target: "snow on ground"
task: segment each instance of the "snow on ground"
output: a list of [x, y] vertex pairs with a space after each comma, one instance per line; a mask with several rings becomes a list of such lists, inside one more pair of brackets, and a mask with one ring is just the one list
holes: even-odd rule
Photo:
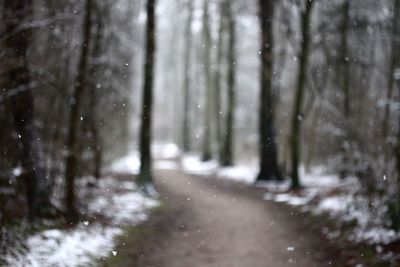
[[155, 161], [155, 167], [156, 169], [165, 170], [175, 170], [179, 167], [177, 162], [176, 161], [164, 160], [157, 160], [159, 161]]
[[[293, 206], [301, 206], [301, 211], [309, 211], [314, 214], [327, 214], [338, 222], [356, 224], [349, 235], [349, 240], [356, 242], [365, 242], [369, 244], [387, 244], [400, 239], [400, 235], [387, 227], [385, 219], [385, 203], [380, 199], [368, 199], [362, 192], [361, 186], [357, 178], [352, 177], [342, 180], [336, 175], [329, 174], [321, 167], [317, 167], [307, 174], [303, 168], [301, 171], [301, 177], [304, 188], [298, 192], [290, 192], [290, 183], [287, 181], [280, 186], [275, 182], [265, 183], [261, 185], [269, 191], [264, 195], [264, 199], [279, 202], [286, 203]], [[370, 202], [374, 204], [377, 208], [371, 208]]]
[[[95, 198], [88, 206], [89, 214], [93, 214], [98, 213], [112, 221], [114, 225], [122, 226], [135, 224], [146, 219], [146, 211], [150, 208], [156, 206], [158, 202], [155, 200], [144, 196], [137, 188], [135, 183], [130, 181], [118, 182], [111, 178], [102, 180], [100, 187], [104, 193], [105, 190], [109, 194], [102, 194]], [[123, 192], [121, 194], [118, 190]]]
[[125, 173], [138, 174], [139, 172], [140, 166], [140, 162], [139, 153], [136, 151], [132, 151], [127, 155], [116, 161], [112, 163], [109, 170], [115, 173]]
[[184, 171], [188, 174], [203, 176], [209, 176], [214, 175], [219, 178], [223, 179], [227, 179], [245, 183], [250, 184], [254, 183], [257, 172], [257, 168], [252, 165], [254, 164], [246, 165], [241, 165], [229, 167], [219, 167], [218, 162], [214, 160], [205, 162], [201, 160], [199, 156], [195, 155], [187, 155], [182, 158], [181, 164]]
[[[120, 181], [110, 177], [105, 177], [99, 181], [96, 187], [88, 189], [85, 195], [90, 195], [85, 213], [87, 220], [83, 220], [75, 227], [71, 229], [49, 229], [29, 236], [26, 241], [24, 250], [10, 250], [5, 257], [6, 263], [11, 267], [64, 267], [97, 266], [96, 262], [105, 257], [119, 254], [114, 250], [116, 238], [124, 233], [124, 227], [133, 226], [146, 219], [148, 210], [158, 205], [157, 201], [142, 194], [133, 181]], [[117, 161], [110, 166], [115, 172], [136, 173], [136, 153], [132, 153]], [[83, 177], [79, 182], [80, 189], [77, 193], [82, 194], [82, 185], [93, 180], [88, 177]], [[101, 223], [96, 220], [97, 216], [102, 218]], [[129, 166], [131, 162], [135, 166]]]
[[[156, 143], [152, 145], [152, 153], [156, 159], [157, 158], [164, 159], [160, 162], [156, 161], [156, 168], [163, 169], [176, 169], [177, 165], [175, 162], [175, 164], [171, 161], [168, 162], [167, 160], [176, 158], [180, 156], [180, 151], [177, 145], [172, 143], [166, 143], [168, 144], [160, 143]], [[140, 155], [138, 151], [134, 150], [124, 157], [112, 163], [110, 167], [110, 171], [117, 173], [125, 173], [138, 174], [140, 169]]]
[[257, 175], [259, 169], [253, 166], [237, 165], [239, 166], [226, 167], [222, 168], [218, 171], [217, 176], [220, 178], [227, 178], [235, 181], [242, 182], [248, 184], [253, 184]]
[[95, 266], [95, 259], [108, 256], [113, 249], [115, 237], [122, 234], [122, 229], [115, 227], [103, 227], [99, 225], [89, 225], [87, 226], [79, 226], [74, 230], [70, 231], [54, 229], [44, 231], [31, 237], [27, 241], [27, 245], [28, 253], [17, 258], [8, 259], [9, 266], [53, 267], [54, 266], [60, 267], [75, 266]]
[[171, 143], [164, 144], [166, 143], [156, 143], [152, 145], [152, 152], [156, 157], [164, 159], [171, 159], [179, 157], [181, 154], [179, 147], [175, 144]]
[[189, 174], [205, 176], [213, 175], [218, 169], [218, 163], [215, 161], [209, 161], [205, 162], [201, 161], [200, 157], [193, 155], [189, 155], [182, 158], [182, 162], [181, 162], [183, 170], [187, 173]]
[[[312, 202], [316, 202], [320, 198], [326, 201], [325, 196], [335, 188], [340, 188], [352, 184], [354, 180], [341, 181], [337, 175], [326, 174], [323, 168], [317, 167], [309, 173], [305, 172], [304, 168], [301, 169], [301, 181], [304, 188], [300, 191], [295, 193], [290, 191], [290, 181], [286, 180], [283, 182], [270, 181], [257, 183], [258, 187], [266, 188], [269, 191], [264, 195], [264, 199], [288, 204], [294, 206], [305, 206], [302, 210], [307, 211], [312, 208], [306, 207]], [[324, 211], [330, 211], [335, 207], [327, 207]]]

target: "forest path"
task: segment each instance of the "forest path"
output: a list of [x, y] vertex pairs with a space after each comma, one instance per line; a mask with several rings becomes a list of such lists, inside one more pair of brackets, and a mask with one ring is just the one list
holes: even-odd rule
[[164, 267], [240, 267], [295, 266], [336, 266], [331, 262], [324, 258], [322, 243], [310, 230], [304, 231], [304, 216], [285, 206], [272, 203], [262, 200], [262, 190], [231, 182], [188, 175], [181, 170], [156, 170], [156, 186], [163, 200], [169, 208], [169, 214], [162, 224], [156, 237], [152, 236], [153, 241], [149, 248], [140, 255], [138, 266], [153, 267], [157, 266]]

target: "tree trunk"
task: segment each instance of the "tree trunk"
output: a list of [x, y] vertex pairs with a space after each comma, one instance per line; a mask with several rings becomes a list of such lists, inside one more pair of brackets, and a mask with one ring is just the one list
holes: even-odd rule
[[310, 173], [311, 171], [314, 154], [315, 146], [317, 141], [316, 139], [318, 126], [320, 118], [320, 114], [321, 110], [320, 105], [313, 113], [311, 118], [311, 122], [309, 135], [311, 138], [307, 148], [307, 152], [304, 163], [305, 173]]
[[209, 5], [208, 0], [204, 0], [203, 13], [203, 28], [204, 56], [204, 73], [206, 96], [205, 103], [204, 124], [203, 149], [203, 153], [202, 160], [207, 161], [211, 160], [212, 156], [211, 131], [212, 113], [212, 98], [213, 98], [211, 82], [211, 73], [210, 69], [211, 57], [211, 37], [209, 21]]
[[184, 98], [183, 123], [182, 133], [183, 139], [183, 152], [189, 152], [191, 148], [191, 142], [190, 138], [191, 134], [190, 123], [190, 105], [191, 107], [190, 90], [191, 86], [190, 81], [192, 73], [191, 72], [191, 61], [192, 39], [192, 25], [194, 9], [192, 0], [189, 0], [188, 4], [189, 6], [189, 12], [186, 23], [185, 35], [186, 39], [184, 57]]
[[66, 146], [68, 150], [68, 154], [66, 158], [65, 169], [66, 191], [66, 217], [69, 223], [76, 223], [78, 219], [78, 213], [76, 205], [75, 188], [75, 178], [78, 166], [77, 157], [77, 143], [78, 121], [80, 110], [80, 105], [87, 80], [87, 71], [92, 23], [91, 24], [92, 4], [92, 0], [86, 0], [85, 9], [85, 16], [82, 34], [81, 50], [78, 69], [73, 95], [70, 101], [69, 119], [68, 126], [67, 141]]
[[260, 49], [261, 53], [261, 71], [260, 75], [261, 83], [259, 116], [260, 168], [260, 172], [256, 180], [280, 180], [282, 179], [278, 164], [278, 156], [275, 132], [274, 117], [274, 111], [272, 87], [273, 65], [273, 28], [274, 6], [274, 1], [259, 0], [261, 35], [261, 45]]
[[345, 178], [349, 175], [350, 163], [350, 157], [349, 153], [351, 153], [350, 144], [351, 140], [350, 139], [350, 115], [351, 117], [350, 110], [350, 66], [348, 42], [348, 36], [350, 16], [350, 0], [345, 0], [342, 13], [344, 17], [343, 18], [341, 33], [341, 46], [340, 57], [341, 69], [339, 72], [340, 77], [339, 78], [340, 84], [342, 88], [343, 94], [343, 121], [344, 135], [341, 141], [342, 159], [340, 174], [340, 176], [343, 180]]
[[218, 33], [217, 56], [216, 64], [214, 74], [214, 86], [215, 98], [214, 102], [215, 106], [216, 130], [216, 141], [218, 148], [219, 160], [222, 165], [223, 163], [224, 154], [223, 149], [222, 120], [221, 94], [221, 70], [223, 63], [224, 39], [224, 30], [225, 26], [226, 16], [227, 1], [220, 1], [219, 11], [220, 13], [220, 17]]
[[[398, 116], [398, 122], [397, 139], [397, 143], [395, 149], [395, 154], [397, 166], [397, 173], [398, 177], [397, 182], [397, 197], [394, 206], [396, 210], [395, 218], [392, 219], [394, 227], [398, 230], [400, 229], [400, 113]], [[396, 51], [396, 62], [394, 70], [398, 69], [400, 66], [400, 41], [398, 37], [400, 32], [400, 19], [399, 15], [400, 11], [400, 0], [395, 0], [395, 14], [394, 18], [395, 22], [393, 24], [393, 33], [396, 33], [392, 37], [394, 40], [394, 51]], [[397, 76], [393, 85], [397, 87], [398, 92], [400, 93], [400, 78]], [[395, 73], [392, 74], [395, 76]]]
[[301, 26], [302, 32], [302, 40], [299, 57], [299, 68], [297, 78], [297, 85], [294, 102], [294, 106], [292, 119], [291, 142], [291, 155], [292, 159], [291, 162], [292, 166], [291, 171], [291, 177], [292, 181], [291, 185], [292, 189], [297, 189], [301, 187], [299, 173], [299, 167], [301, 151], [301, 135], [302, 113], [303, 100], [305, 93], [306, 77], [308, 65], [309, 57], [310, 37], [311, 39], [310, 33], [312, 9], [314, 1], [312, 0], [306, 0], [306, 7], [302, 17], [302, 22]]
[[4, 56], [0, 80], [0, 87], [5, 88], [8, 92], [15, 91], [12, 95], [10, 103], [11, 105], [15, 129], [18, 136], [20, 158], [26, 180], [27, 200], [30, 217], [43, 216], [47, 215], [53, 210], [50, 201], [50, 191], [48, 179], [45, 175], [44, 162], [42, 158], [43, 150], [41, 142], [34, 121], [34, 101], [32, 92], [33, 86], [30, 77], [30, 73], [26, 55], [30, 44], [31, 32], [29, 29], [15, 31], [21, 24], [31, 20], [31, 16], [33, 5], [32, 0], [6, 0], [3, 4], [3, 20], [5, 23], [5, 31], [11, 35], [6, 39], [2, 45]]
[[[390, 103], [392, 99], [395, 86], [396, 86], [395, 73], [396, 69], [399, 65], [400, 61], [400, 55], [399, 51], [400, 47], [400, 43], [398, 38], [400, 31], [398, 24], [400, 13], [400, 0], [394, 0], [394, 5], [393, 9], [394, 11], [392, 20], [391, 39], [391, 59], [389, 72], [388, 77], [388, 87], [385, 106], [383, 123], [382, 126], [382, 136], [386, 142], [389, 134], [390, 110]], [[384, 152], [387, 154], [387, 151]]]
[[156, 0], [147, 0], [147, 14], [146, 37], [146, 49], [144, 71], [143, 99], [142, 106], [142, 121], [140, 137], [140, 150], [141, 162], [139, 178], [138, 182], [145, 191], [147, 185], [152, 183], [152, 165], [151, 152], [152, 116], [153, 94], [154, 63], [155, 59], [156, 41], [156, 36], [155, 32], [156, 28], [155, 14]]
[[96, 20], [97, 22], [92, 53], [92, 57], [95, 63], [91, 65], [90, 72], [91, 79], [90, 84], [90, 93], [89, 116], [90, 124], [92, 156], [93, 156], [93, 176], [98, 179], [100, 179], [102, 174], [103, 152], [99, 125], [102, 125], [97, 115], [97, 104], [101, 97], [99, 93], [100, 89], [97, 85], [102, 73], [100, 67], [99, 59], [103, 53], [104, 29], [104, 22], [107, 15], [103, 10], [101, 10], [99, 5], [95, 5], [94, 8], [96, 15]]
[[234, 137], [234, 122], [235, 112], [236, 94], [235, 90], [236, 64], [236, 53], [235, 49], [236, 41], [236, 35], [235, 22], [234, 18], [232, 14], [232, 9], [231, 2], [227, 0], [226, 4], [226, 8], [228, 24], [229, 34], [228, 61], [228, 74], [227, 78], [228, 94], [227, 105], [228, 103], [226, 118], [226, 123], [224, 143], [223, 149], [222, 166], [229, 166], [233, 165]]

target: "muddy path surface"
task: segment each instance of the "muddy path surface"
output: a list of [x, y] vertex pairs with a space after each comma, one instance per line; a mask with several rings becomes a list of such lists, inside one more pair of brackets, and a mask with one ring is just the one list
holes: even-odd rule
[[312, 222], [304, 215], [286, 206], [262, 200], [262, 190], [231, 182], [210, 178], [195, 177], [184, 173], [180, 170], [157, 170], [156, 175], [156, 186], [164, 203], [167, 208], [162, 212], [151, 219], [150, 224], [153, 229], [147, 231], [146, 237], [136, 241], [141, 243], [140, 248], [140, 253], [133, 257], [136, 261], [119, 266], [162, 267], [247, 267], [302, 266], [306, 267], [317, 266], [343, 266], [335, 260], [329, 257], [326, 246], [317, 233], [313, 232], [308, 224]]

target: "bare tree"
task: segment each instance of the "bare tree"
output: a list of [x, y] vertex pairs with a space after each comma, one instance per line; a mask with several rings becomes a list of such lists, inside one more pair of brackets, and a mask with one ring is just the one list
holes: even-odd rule
[[192, 0], [189, 0], [188, 3], [189, 12], [187, 17], [185, 33], [186, 42], [185, 46], [184, 59], [184, 81], [183, 85], [184, 93], [184, 99], [183, 122], [182, 131], [183, 141], [183, 148], [184, 152], [190, 151], [191, 147], [191, 143], [190, 138], [191, 134], [190, 123], [190, 105], [191, 107], [190, 90], [191, 87], [190, 80], [192, 74], [191, 71], [191, 62], [192, 40], [192, 25], [194, 9]]
[[351, 157], [349, 154], [351, 153], [350, 149], [351, 139], [351, 131], [350, 127], [351, 123], [350, 96], [350, 67], [349, 46], [348, 42], [350, 15], [350, 0], [345, 0], [343, 4], [342, 11], [342, 16], [343, 16], [341, 28], [341, 48], [339, 52], [340, 56], [339, 61], [338, 80], [343, 93], [343, 123], [344, 133], [341, 142], [342, 160], [340, 174], [341, 178], [345, 178], [348, 176]]
[[259, 18], [261, 29], [261, 43], [260, 47], [261, 71], [260, 75], [261, 81], [260, 99], [259, 120], [259, 131], [260, 167], [260, 172], [256, 180], [280, 180], [282, 179], [278, 164], [278, 156], [275, 131], [274, 114], [274, 104], [272, 88], [273, 66], [273, 45], [274, 47], [273, 33], [274, 1], [269, 1], [259, 0]]
[[205, 85], [206, 96], [205, 100], [204, 125], [203, 150], [202, 161], [209, 161], [212, 157], [212, 142], [211, 137], [212, 133], [212, 111], [213, 107], [212, 106], [213, 94], [211, 80], [211, 38], [209, 12], [209, 0], [204, 0], [203, 5], [203, 33], [204, 51], [203, 57], [204, 62], [203, 69], [204, 73]]
[[299, 54], [299, 67], [298, 71], [293, 112], [292, 118], [291, 139], [291, 155], [292, 159], [291, 164], [292, 164], [291, 173], [292, 184], [291, 185], [292, 189], [297, 189], [301, 186], [299, 174], [299, 167], [301, 151], [301, 146], [300, 142], [301, 138], [301, 126], [303, 118], [302, 111], [303, 101], [305, 93], [306, 80], [306, 76], [308, 68], [309, 56], [311, 41], [310, 31], [311, 27], [312, 9], [314, 4], [314, 0], [305, 0], [305, 9], [302, 15], [301, 31], [302, 37], [302, 41]]
[[156, 20], [155, 16], [156, 0], [147, 0], [147, 13], [146, 38], [146, 43], [145, 47], [146, 51], [145, 55], [144, 74], [143, 96], [142, 109], [142, 122], [140, 136], [140, 155], [141, 161], [140, 172], [138, 181], [141, 185], [143, 189], [147, 190], [147, 185], [152, 183], [152, 170], [151, 147], [151, 138], [152, 132], [151, 128], [152, 120], [153, 96], [154, 68], [156, 46]]
[[81, 49], [79, 62], [76, 79], [72, 96], [70, 99], [68, 130], [66, 146], [68, 150], [68, 154], [66, 158], [65, 169], [66, 190], [65, 203], [67, 209], [66, 214], [67, 220], [71, 223], [76, 223], [78, 219], [78, 213], [76, 205], [75, 186], [75, 178], [77, 173], [78, 163], [78, 157], [77, 153], [78, 151], [77, 142], [78, 122], [82, 97], [84, 91], [87, 84], [87, 74], [90, 44], [91, 40], [92, 18], [92, 0], [86, 0], [85, 9], [85, 16], [82, 34]]
[[90, 73], [91, 81], [87, 82], [90, 84], [89, 105], [88, 116], [90, 124], [91, 147], [93, 155], [93, 176], [98, 179], [101, 177], [102, 166], [103, 162], [103, 146], [101, 140], [101, 131], [100, 126], [102, 123], [102, 119], [100, 119], [97, 110], [99, 102], [101, 98], [100, 89], [102, 88], [98, 84], [104, 68], [100, 63], [99, 60], [104, 53], [105, 25], [108, 14], [105, 8], [97, 4], [94, 6], [96, 20], [96, 30], [93, 42], [93, 47], [91, 53], [91, 59], [92, 63], [90, 67]]
[[232, 5], [231, 1], [226, 1], [225, 7], [229, 34], [228, 51], [228, 70], [227, 81], [228, 91], [226, 122], [224, 136], [223, 150], [221, 162], [222, 166], [229, 166], [233, 165], [234, 157], [233, 158], [234, 146], [234, 123], [235, 117], [236, 95], [235, 88], [236, 84], [235, 80], [236, 76], [236, 53], [235, 49], [236, 43], [236, 28], [235, 21], [234, 17], [232, 13]]
[[395, 86], [396, 86], [396, 81], [395, 77], [396, 73], [396, 69], [400, 64], [400, 54], [399, 50], [400, 46], [400, 43], [398, 39], [398, 35], [400, 34], [400, 30], [398, 24], [400, 13], [400, 1], [394, 0], [393, 14], [390, 37], [391, 37], [390, 66], [388, 77], [388, 87], [386, 95], [386, 100], [384, 112], [384, 117], [382, 123], [382, 134], [385, 140], [386, 140], [389, 134], [390, 112], [391, 103]]
[[[393, 27], [392, 31], [394, 35], [391, 37], [394, 39], [392, 48], [394, 53], [395, 61], [393, 70], [393, 74], [395, 81], [394, 87], [397, 87], [398, 92], [400, 92], [400, 78], [395, 76], [398, 76], [398, 72], [400, 67], [400, 42], [399, 38], [400, 30], [400, 0], [395, 0], [394, 13], [394, 18]], [[393, 226], [396, 230], [400, 230], [400, 182], [398, 179], [397, 184], [397, 194], [396, 198], [394, 202], [390, 208], [390, 212], [392, 215], [392, 222]], [[397, 131], [397, 138], [395, 150], [395, 154], [397, 166], [397, 174], [400, 178], [400, 113], [397, 119], [397, 123], [399, 127]]]
[[7, 36], [1, 45], [4, 55], [4, 60], [1, 68], [0, 77], [0, 87], [5, 89], [10, 96], [10, 103], [15, 129], [17, 134], [20, 159], [24, 172], [23, 176], [26, 182], [27, 201], [31, 217], [47, 215], [52, 209], [50, 202], [50, 190], [47, 177], [45, 176], [44, 163], [42, 156], [43, 150], [40, 138], [35, 125], [33, 90], [35, 86], [31, 79], [31, 74], [28, 66], [27, 51], [29, 49], [31, 40], [31, 28], [21, 27], [21, 25], [29, 23], [31, 19], [33, 4], [32, 0], [5, 0], [3, 4], [3, 19], [5, 23], [5, 35]]

